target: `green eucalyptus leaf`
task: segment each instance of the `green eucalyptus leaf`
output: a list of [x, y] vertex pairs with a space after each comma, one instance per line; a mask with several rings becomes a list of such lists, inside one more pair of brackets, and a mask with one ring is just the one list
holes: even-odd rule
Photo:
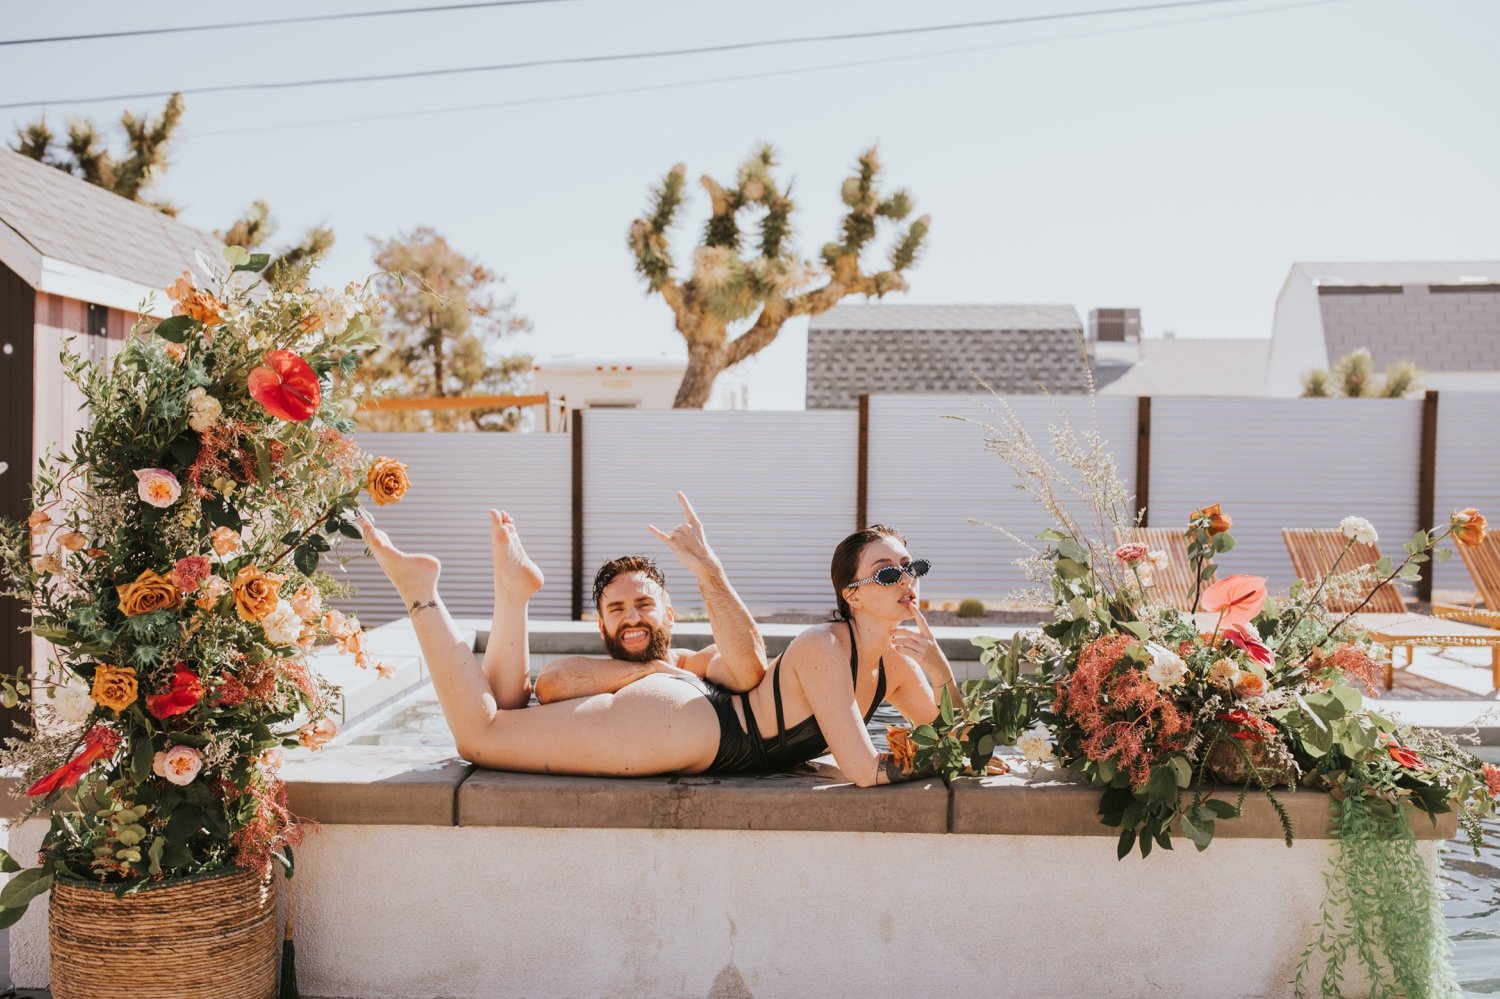
[[196, 324], [194, 320], [187, 316], [174, 316], [161, 321], [154, 329], [154, 333], [169, 342], [180, 344], [186, 341], [190, 332]]
[[249, 255], [247, 261], [233, 266], [233, 271], [261, 272], [270, 262], [270, 253], [255, 253]]

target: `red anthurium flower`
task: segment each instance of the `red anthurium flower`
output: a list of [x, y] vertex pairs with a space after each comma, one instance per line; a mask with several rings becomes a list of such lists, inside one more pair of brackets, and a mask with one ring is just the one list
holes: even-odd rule
[[1269, 669], [1275, 665], [1275, 655], [1262, 641], [1251, 624], [1238, 622], [1227, 626], [1222, 631], [1223, 637], [1246, 653], [1251, 660]]
[[1266, 735], [1275, 731], [1274, 726], [1265, 720], [1242, 708], [1217, 714], [1216, 719], [1235, 726], [1235, 730], [1228, 733], [1234, 738], [1246, 741], [1263, 742]]
[[271, 414], [283, 419], [296, 422], [308, 419], [315, 413], [320, 403], [321, 391], [317, 377], [306, 361], [292, 351], [275, 350], [267, 353], [264, 364], [253, 369], [248, 376], [248, 393]]
[[1260, 611], [1268, 594], [1264, 578], [1240, 574], [1226, 577], [1210, 585], [1202, 594], [1201, 605], [1208, 612], [1222, 613], [1222, 623], [1227, 626], [1237, 623], [1249, 623]]
[[1398, 744], [1393, 743], [1387, 747], [1387, 751], [1395, 762], [1404, 768], [1414, 770], [1423, 770], [1428, 769], [1419, 755], [1414, 751]]
[[75, 758], [39, 780], [28, 789], [27, 795], [32, 797], [47, 795], [62, 787], [74, 787], [85, 773], [97, 762], [113, 755], [120, 743], [120, 736], [112, 730], [102, 725], [95, 725], [85, 736], [83, 750]]
[[196, 672], [183, 663], [179, 663], [167, 692], [146, 696], [145, 701], [148, 712], [157, 719], [164, 720], [190, 711], [203, 698], [204, 690], [201, 680]]

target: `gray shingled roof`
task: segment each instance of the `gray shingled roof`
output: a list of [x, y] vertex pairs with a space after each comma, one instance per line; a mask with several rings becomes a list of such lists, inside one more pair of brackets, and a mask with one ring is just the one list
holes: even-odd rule
[[1071, 305], [911, 304], [873, 304], [842, 304], [811, 318], [809, 330], [853, 330], [868, 331], [885, 330], [972, 331], [1082, 329], [1078, 311]]
[[9, 150], [0, 150], [0, 220], [44, 256], [158, 289], [167, 287], [182, 271], [193, 266], [194, 250], [200, 249], [217, 260], [223, 247], [217, 238], [144, 205], [135, 203], [61, 171]]
[[1418, 284], [1500, 283], [1500, 261], [1459, 261], [1455, 262], [1299, 262], [1292, 265], [1320, 285], [1365, 286], [1378, 286]]

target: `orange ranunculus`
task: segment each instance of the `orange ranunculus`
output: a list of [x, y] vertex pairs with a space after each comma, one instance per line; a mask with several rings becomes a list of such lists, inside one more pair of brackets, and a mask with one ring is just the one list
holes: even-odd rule
[[382, 506], [400, 501], [410, 486], [406, 465], [394, 459], [386, 457], [379, 457], [372, 463], [367, 476], [367, 488], [376, 505]]
[[1265, 578], [1241, 574], [1236, 574], [1216, 581], [1203, 592], [1200, 605], [1207, 611], [1222, 614], [1222, 622], [1227, 625], [1248, 623], [1260, 612], [1268, 595]]
[[236, 609], [240, 618], [246, 621], [261, 621], [278, 605], [280, 588], [286, 577], [263, 573], [254, 566], [245, 566], [238, 571], [231, 585]]
[[196, 290], [190, 272], [184, 271], [182, 275], [171, 285], [166, 289], [166, 293], [173, 301], [181, 303], [187, 300]]
[[240, 532], [226, 526], [218, 526], [211, 534], [211, 544], [216, 554], [223, 558], [237, 552], [241, 545], [241, 536]]
[[1487, 526], [1486, 518], [1474, 508], [1466, 508], [1453, 514], [1451, 520], [1453, 537], [1456, 542], [1468, 546], [1477, 546], [1483, 542], [1486, 534]]
[[1220, 505], [1216, 503], [1191, 513], [1189, 520], [1191, 525], [1197, 525], [1198, 521], [1207, 520], [1206, 528], [1210, 536], [1216, 535], [1227, 532], [1232, 526], [1232, 519], [1226, 514], [1222, 513]]
[[145, 698], [147, 711], [155, 718], [162, 720], [189, 712], [203, 697], [204, 687], [198, 674], [184, 663], [178, 663], [168, 689], [162, 693], [149, 695]]
[[94, 701], [114, 711], [117, 715], [137, 700], [138, 694], [138, 685], [134, 669], [130, 667], [121, 667], [100, 663], [96, 667], [90, 694]]
[[128, 617], [138, 616], [160, 610], [176, 609], [181, 603], [181, 592], [171, 581], [148, 568], [140, 574], [135, 581], [116, 586], [121, 613]]
[[912, 740], [910, 728], [902, 726], [888, 726], [887, 731], [887, 739], [891, 754], [894, 761], [903, 773], [910, 773], [914, 770], [916, 747], [916, 743]]
[[273, 415], [292, 422], [306, 421], [317, 411], [321, 400], [321, 390], [318, 378], [308, 363], [294, 352], [287, 350], [272, 350], [265, 355], [265, 363], [253, 369], [248, 376], [247, 386], [250, 396]]

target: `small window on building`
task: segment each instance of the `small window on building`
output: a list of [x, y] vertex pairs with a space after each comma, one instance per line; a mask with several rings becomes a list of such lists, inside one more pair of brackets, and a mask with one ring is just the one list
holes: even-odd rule
[[88, 302], [87, 309], [87, 319], [86, 330], [89, 335], [104, 338], [108, 338], [108, 308]]
[[641, 407], [641, 400], [609, 399], [604, 400], [588, 400], [586, 403], [586, 408], [628, 408], [632, 409]]

